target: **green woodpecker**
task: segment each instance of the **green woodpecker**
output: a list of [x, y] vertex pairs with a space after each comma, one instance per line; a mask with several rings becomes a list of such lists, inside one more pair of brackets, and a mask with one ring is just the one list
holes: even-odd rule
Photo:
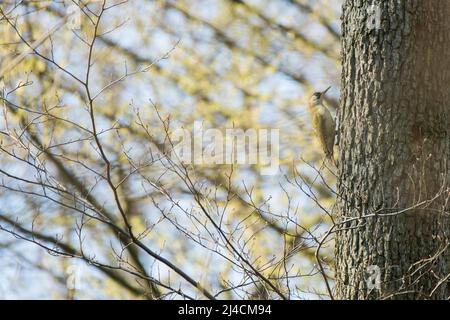
[[328, 87], [325, 91], [321, 92], [315, 92], [310, 98], [308, 102], [308, 108], [311, 116], [312, 124], [315, 133], [319, 140], [326, 157], [328, 159], [336, 166], [335, 158], [334, 160], [333, 150], [335, 138], [335, 122], [328, 108], [324, 105], [323, 100], [326, 93], [331, 87]]

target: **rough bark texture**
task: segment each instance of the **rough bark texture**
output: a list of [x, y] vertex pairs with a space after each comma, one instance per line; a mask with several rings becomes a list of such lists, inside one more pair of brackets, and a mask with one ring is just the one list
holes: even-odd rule
[[[339, 120], [339, 143], [338, 222], [336, 240], [336, 297], [342, 299], [448, 299], [450, 295], [450, 219], [449, 215], [450, 139], [450, 0], [388, 0], [384, 1], [346, 0], [343, 7], [342, 74]], [[369, 266], [379, 266], [381, 287], [370, 289], [367, 283]], [[370, 9], [371, 4], [378, 5], [381, 21], [379, 27], [368, 19], [376, 18], [376, 10]]]

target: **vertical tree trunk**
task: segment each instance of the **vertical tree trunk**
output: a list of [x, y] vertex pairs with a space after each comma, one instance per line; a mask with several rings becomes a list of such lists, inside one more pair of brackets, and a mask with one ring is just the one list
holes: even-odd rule
[[[346, 0], [343, 7], [342, 74], [339, 120], [339, 143], [338, 222], [336, 238], [336, 297], [342, 299], [446, 299], [450, 297], [450, 206], [449, 193], [450, 167], [450, 0]], [[379, 289], [375, 280], [379, 270], [381, 283]]]

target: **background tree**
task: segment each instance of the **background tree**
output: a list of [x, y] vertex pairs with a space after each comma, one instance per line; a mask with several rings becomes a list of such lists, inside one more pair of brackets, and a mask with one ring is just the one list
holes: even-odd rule
[[[311, 136], [305, 109], [306, 96], [315, 86], [323, 88], [337, 81], [339, 48], [338, 4], [312, 1], [211, 1], [13, 1], [1, 3], [1, 68], [2, 90], [0, 219], [1, 263], [6, 271], [0, 280], [3, 297], [53, 297], [63, 298], [118, 297], [159, 299], [164, 298], [291, 298], [328, 296], [324, 278], [332, 276], [332, 236], [324, 238], [331, 223], [329, 212], [333, 204], [333, 175], [328, 169], [318, 174], [322, 159], [321, 151]], [[181, 127], [191, 130], [198, 119], [208, 128], [273, 128], [280, 129], [281, 168], [276, 176], [261, 176], [259, 166], [202, 165], [182, 166], [169, 157], [171, 131]], [[335, 89], [329, 103], [337, 106]]]
[[[343, 8], [343, 32], [342, 43], [343, 65], [341, 85], [340, 124], [340, 176], [338, 187], [339, 220], [337, 224], [336, 250], [337, 260], [337, 297], [347, 299], [430, 299], [446, 299], [450, 297], [449, 207], [450, 112], [448, 84], [450, 80], [450, 40], [448, 22], [450, 3], [446, 1], [380, 1], [374, 11], [370, 1], [345, 1]], [[379, 267], [381, 284], [380, 289], [367, 290], [367, 271], [369, 266]], [[370, 13], [378, 15], [379, 25], [371, 24]]]

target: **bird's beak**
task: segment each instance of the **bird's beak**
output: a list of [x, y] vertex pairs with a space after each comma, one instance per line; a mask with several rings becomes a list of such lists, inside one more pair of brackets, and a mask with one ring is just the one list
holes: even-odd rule
[[331, 86], [330, 86], [325, 90], [323, 91], [321, 95], [324, 96], [329, 89], [331, 89]]

